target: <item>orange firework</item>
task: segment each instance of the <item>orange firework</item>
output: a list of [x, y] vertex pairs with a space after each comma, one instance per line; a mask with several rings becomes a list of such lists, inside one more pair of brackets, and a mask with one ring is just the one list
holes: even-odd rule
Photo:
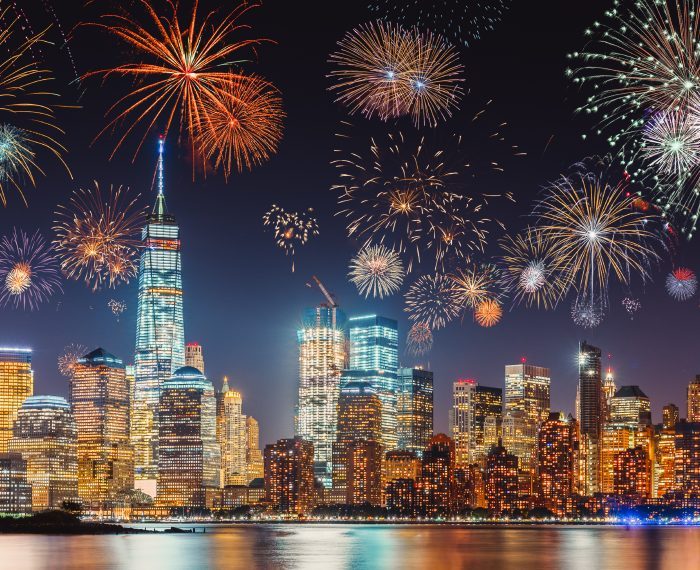
[[204, 104], [203, 122], [195, 127], [195, 144], [206, 158], [212, 160], [215, 168], [221, 167], [227, 179], [233, 170], [242, 171], [244, 167], [249, 169], [269, 159], [270, 155], [275, 153], [282, 135], [284, 113], [281, 99], [277, 91], [270, 83], [256, 76], [243, 78], [232, 74], [221, 89], [217, 90], [217, 97], [208, 99]]
[[491, 299], [487, 299], [479, 304], [476, 309], [474, 314], [476, 322], [483, 327], [492, 327], [500, 322], [502, 315], [502, 309], [498, 301]]
[[218, 23], [213, 22], [216, 12], [209, 12], [200, 23], [197, 19], [198, 0], [194, 1], [190, 22], [182, 28], [178, 18], [178, 4], [168, 1], [171, 10], [170, 19], [163, 18], [157, 9], [152, 7], [150, 0], [137, 0], [150, 17], [150, 26], [139, 24], [130, 14], [124, 15], [113, 14], [105, 16], [108, 23], [93, 24], [116, 36], [129, 46], [134, 57], [144, 60], [126, 63], [113, 68], [90, 72], [86, 76], [101, 75], [106, 78], [112, 75], [132, 78], [135, 82], [133, 89], [109, 108], [107, 115], [113, 117], [98, 136], [123, 124], [129, 123], [113, 151], [112, 156], [139, 125], [143, 124], [145, 129], [134, 154], [134, 159], [151, 129], [157, 125], [166, 134], [178, 116], [181, 132], [185, 131], [195, 139], [199, 126], [207, 124], [207, 110], [233, 77], [239, 79], [245, 78], [226, 69], [238, 62], [229, 58], [243, 48], [260, 44], [263, 39], [246, 39], [234, 41], [231, 36], [250, 27], [239, 23], [240, 18], [259, 4], [242, 4], [223, 17]]

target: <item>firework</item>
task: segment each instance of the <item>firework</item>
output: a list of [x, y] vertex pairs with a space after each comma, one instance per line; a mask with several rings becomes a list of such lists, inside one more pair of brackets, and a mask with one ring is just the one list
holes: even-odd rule
[[451, 279], [439, 273], [438, 274], [421, 276], [413, 283], [405, 295], [406, 306], [404, 310], [409, 314], [409, 320], [425, 324], [432, 330], [438, 330], [442, 328], [454, 318], [459, 315], [462, 309], [459, 296], [455, 291]]
[[338, 81], [330, 89], [338, 93], [336, 100], [349, 107], [351, 113], [360, 112], [368, 117], [377, 115], [382, 121], [408, 114], [412, 116], [416, 126], [425, 125], [433, 126], [450, 116], [457, 107], [463, 94], [462, 83], [463, 66], [459, 62], [458, 52], [441, 37], [428, 32], [422, 33], [415, 28], [405, 29], [397, 25], [380, 21], [362, 26], [348, 33], [339, 43], [339, 49], [331, 55], [330, 61], [338, 67], [329, 75]]
[[500, 304], [495, 299], [488, 299], [478, 304], [474, 313], [474, 318], [479, 325], [483, 327], [492, 327], [500, 322], [502, 315], [502, 309]]
[[604, 315], [602, 304], [587, 300], [584, 298], [575, 301], [572, 306], [571, 315], [573, 320], [576, 325], [585, 328], [594, 328], [600, 325], [603, 321]]
[[243, 78], [231, 75], [230, 79], [215, 91], [217, 96], [203, 100], [203, 114], [195, 129], [196, 145], [205, 157], [212, 160], [215, 168], [221, 167], [227, 179], [234, 169], [241, 173], [244, 167], [250, 170], [254, 166], [268, 160], [276, 151], [282, 136], [284, 114], [281, 99], [276, 89], [266, 81], [254, 76]]
[[79, 344], [72, 343], [64, 348], [64, 352], [58, 358], [58, 368], [61, 375], [68, 378], [72, 377], [77, 361], [86, 354], [88, 350], [86, 346]]
[[565, 269], [559, 264], [559, 260], [554, 251], [554, 244], [533, 227], [513, 237], [506, 235], [500, 242], [503, 253], [501, 259], [501, 271], [503, 288], [513, 293], [513, 301], [516, 306], [524, 301], [527, 307], [535, 305], [547, 309], [554, 308], [565, 295], [568, 289], [568, 282]]
[[55, 213], [56, 219], [54, 229], [57, 239], [54, 243], [60, 258], [62, 271], [69, 277], [77, 280], [83, 279], [95, 290], [104, 285], [111, 287], [127, 282], [136, 274], [138, 254], [141, 246], [140, 233], [145, 224], [145, 209], [138, 205], [140, 195], [130, 198], [128, 188], [110, 186], [109, 191], [103, 193], [96, 181], [93, 188], [75, 190], [67, 205], [60, 205]]
[[489, 299], [494, 297], [495, 293], [495, 289], [498, 282], [498, 273], [495, 267], [491, 265], [474, 265], [465, 269], [460, 269], [454, 274], [450, 276], [453, 292], [458, 298], [461, 306], [470, 307], [475, 309]]
[[[127, 45], [133, 60], [113, 68], [90, 72], [86, 76], [101, 75], [106, 79], [113, 75], [134, 79], [134, 88], [110, 107], [108, 114], [112, 118], [98, 136], [121, 126], [126, 126], [113, 151], [112, 156], [132, 133], [140, 127], [145, 127], [134, 154], [135, 159], [146, 137], [157, 125], [166, 136], [174, 122], [196, 142], [202, 125], [208, 125], [207, 114], [213, 101], [221, 100], [221, 93], [229, 92], [231, 79], [242, 80], [246, 77], [226, 69], [235, 62], [232, 58], [245, 48], [257, 45], [266, 40], [254, 39], [234, 40], [233, 35], [250, 27], [239, 22], [241, 18], [258, 5], [245, 2], [216, 21], [216, 12], [209, 12], [201, 21], [197, 19], [198, 1], [194, 2], [189, 22], [181, 24], [176, 3], [167, 3], [171, 10], [167, 17], [147, 0], [137, 0], [149, 18], [149, 24], [140, 24], [134, 14], [111, 14], [104, 17], [106, 22], [92, 25], [116, 37]], [[229, 102], [223, 104], [225, 108], [232, 109]], [[194, 154], [201, 155], [197, 148]]]
[[696, 121], [683, 111], [673, 109], [657, 113], [646, 125], [643, 136], [644, 144], [641, 151], [651, 166], [658, 169], [663, 175], [682, 176], [690, 169], [698, 164], [700, 159], [700, 132], [697, 127]]
[[406, 349], [408, 353], [417, 356], [422, 356], [431, 350], [433, 343], [433, 335], [429, 326], [424, 323], [417, 322], [412, 325], [407, 337]]
[[400, 289], [404, 278], [404, 267], [398, 254], [382, 245], [369, 245], [364, 247], [350, 263], [350, 280], [366, 298], [370, 295], [381, 298], [392, 295]]
[[676, 300], [681, 301], [687, 300], [694, 296], [697, 290], [698, 283], [696, 275], [691, 269], [680, 267], [673, 270], [666, 278], [666, 289], [669, 295]]
[[[303, 212], [288, 212], [279, 206], [273, 204], [271, 208], [263, 217], [264, 226], [268, 226], [272, 229], [277, 246], [285, 252], [285, 254], [293, 258], [295, 254], [295, 246], [302, 246], [306, 244], [310, 238], [319, 234], [319, 229], [317, 220], [313, 216], [313, 209], [309, 208]], [[292, 261], [292, 271], [294, 271], [294, 261]]]
[[38, 231], [31, 236], [20, 230], [14, 229], [12, 233], [3, 237], [0, 241], [0, 305], [11, 305], [17, 308], [21, 307], [33, 310], [40, 304], [46, 301], [57, 291], [62, 291], [60, 281], [60, 272], [59, 265], [49, 243], [45, 241]]
[[123, 301], [115, 299], [110, 299], [107, 304], [112, 313], [116, 316], [118, 320], [122, 313], [126, 311], [128, 305]]
[[44, 42], [45, 32], [28, 35], [25, 40], [17, 40], [17, 35], [23, 33], [19, 15], [5, 24], [9, 8], [0, 11], [0, 20], [3, 24], [0, 34], [0, 48], [10, 53], [0, 61], [0, 147], [0, 202], [6, 206], [8, 188], [14, 188], [26, 204], [23, 188], [25, 182], [35, 186], [37, 174], [45, 174], [39, 164], [39, 153], [44, 151], [53, 156], [68, 170], [62, 156], [67, 150], [57, 139], [64, 133], [56, 123], [54, 99], [59, 96], [46, 90], [53, 79], [50, 72], [39, 65], [37, 60], [32, 54], [32, 50]]
[[610, 277], [614, 277], [622, 284], [628, 285], [633, 274], [644, 280], [649, 277], [648, 269], [651, 261], [659, 258], [650, 245], [656, 239], [653, 233], [645, 228], [653, 216], [641, 214], [632, 208], [633, 197], [626, 194], [622, 184], [611, 185], [604, 176], [591, 173], [564, 177], [549, 185], [546, 195], [538, 208], [542, 237], [551, 243], [558, 266], [567, 268], [569, 278], [579, 291], [579, 295], [584, 294], [590, 299], [598, 298], [605, 302]]
[[[432, 259], [433, 269], [442, 271], [445, 258], [468, 259], [473, 253], [483, 251], [491, 228], [500, 224], [486, 215], [490, 201], [502, 197], [496, 194], [482, 194], [473, 190], [473, 179], [492, 172], [500, 173], [504, 168], [491, 152], [504, 152], [503, 136], [498, 128], [491, 138], [480, 129], [480, 123], [486, 119], [480, 112], [470, 124], [475, 140], [482, 140], [491, 160], [482, 162], [476, 158], [467, 156], [465, 139], [456, 135], [448, 138], [445, 148], [431, 144], [417, 133], [392, 133], [384, 140], [371, 138], [369, 146], [338, 151], [343, 156], [332, 162], [339, 172], [339, 182], [331, 188], [338, 193], [339, 215], [347, 220], [348, 237], [364, 239], [364, 244], [379, 243], [405, 256], [408, 272], [424, 258]], [[349, 148], [358, 139], [351, 134], [338, 134]], [[506, 146], [509, 154], [521, 154], [515, 148]], [[509, 192], [501, 196], [513, 200]]]
[[373, 0], [370, 4], [370, 9], [380, 17], [392, 21], [410, 22], [421, 28], [426, 28], [437, 31], [449, 38], [456, 43], [467, 45], [473, 40], [478, 40], [486, 32], [493, 29], [510, 5], [510, 0], [490, 0], [486, 2], [478, 0], [405, 0], [401, 2], [394, 0]]
[[622, 298], [622, 306], [632, 319], [636, 313], [641, 309], [641, 302], [637, 299], [629, 297]]

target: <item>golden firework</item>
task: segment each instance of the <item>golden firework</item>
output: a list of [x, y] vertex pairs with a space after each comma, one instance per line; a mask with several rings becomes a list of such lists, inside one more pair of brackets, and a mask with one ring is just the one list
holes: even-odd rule
[[5, 280], [5, 286], [8, 292], [12, 295], [20, 295], [28, 289], [31, 285], [31, 267], [28, 263], [20, 261], [16, 263], [12, 269], [8, 273]]
[[478, 304], [474, 313], [475, 320], [481, 327], [491, 327], [499, 323], [503, 312], [500, 303], [493, 299], [487, 299]]

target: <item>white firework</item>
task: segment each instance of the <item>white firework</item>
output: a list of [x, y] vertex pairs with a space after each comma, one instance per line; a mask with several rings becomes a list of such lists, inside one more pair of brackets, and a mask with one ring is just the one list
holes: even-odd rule
[[546, 283], [546, 277], [545, 266], [543, 262], [539, 260], [531, 260], [522, 271], [519, 281], [520, 287], [527, 293], [534, 293], [541, 289]]
[[666, 278], [666, 288], [669, 295], [676, 300], [681, 301], [687, 300], [694, 296], [697, 290], [698, 284], [696, 275], [691, 269], [681, 267], [673, 270]]
[[583, 300], [576, 300], [572, 306], [571, 315], [575, 324], [584, 328], [594, 328], [598, 326], [603, 322], [604, 314], [602, 307], [598, 304], [583, 299]]
[[383, 245], [367, 245], [351, 260], [349, 277], [351, 282], [358, 288], [358, 292], [366, 298], [370, 296], [382, 298], [398, 292], [403, 282], [405, 271], [399, 255], [395, 252]]
[[651, 166], [656, 167], [663, 175], [681, 176], [700, 163], [700, 132], [697, 119], [686, 111], [674, 108], [657, 113], [648, 123], [643, 133], [643, 143], [642, 152]]

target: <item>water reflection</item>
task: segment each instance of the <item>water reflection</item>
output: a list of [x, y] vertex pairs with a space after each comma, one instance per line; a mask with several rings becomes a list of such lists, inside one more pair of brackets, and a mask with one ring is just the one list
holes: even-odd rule
[[493, 568], [590, 570], [599, 568], [632, 570], [700, 568], [700, 529], [690, 528], [534, 527], [470, 528], [416, 526], [320, 525], [259, 525], [209, 526], [205, 534], [112, 536], [64, 536], [0, 535], [0, 568], [23, 569], [127, 569], [204, 569], [229, 570], [262, 568], [287, 569], [346, 569]]

